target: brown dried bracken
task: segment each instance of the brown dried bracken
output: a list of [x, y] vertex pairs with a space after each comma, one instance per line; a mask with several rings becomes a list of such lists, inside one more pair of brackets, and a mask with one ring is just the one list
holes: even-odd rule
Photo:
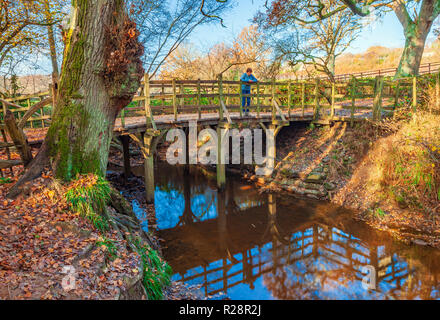
[[125, 13], [121, 23], [115, 20], [113, 25], [107, 27], [109, 36], [106, 45], [106, 49], [105, 68], [103, 74], [106, 86], [109, 88], [113, 98], [123, 101], [131, 98], [138, 88], [139, 84], [139, 80], [144, 72], [141, 59], [140, 59], [144, 52], [143, 45], [138, 41], [139, 33], [135, 23]]

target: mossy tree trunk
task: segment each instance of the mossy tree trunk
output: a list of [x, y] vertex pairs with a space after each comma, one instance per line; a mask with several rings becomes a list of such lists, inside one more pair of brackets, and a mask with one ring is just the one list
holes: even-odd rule
[[138, 33], [135, 24], [129, 20], [123, 0], [75, 0], [74, 5], [71, 26], [68, 34], [59, 89], [57, 106], [47, 136], [48, 155], [53, 162], [56, 176], [67, 181], [78, 173], [91, 173], [104, 174], [107, 166], [108, 155], [115, 119], [120, 110], [129, 103], [139, 86], [143, 71], [140, 59], [143, 49], [137, 40]]
[[45, 165], [51, 164], [56, 176], [61, 179], [67, 181], [79, 174], [90, 173], [104, 174], [107, 166], [108, 154], [116, 117], [120, 110], [128, 104], [139, 87], [144, 72], [140, 58], [143, 53], [143, 47], [138, 41], [139, 33], [134, 22], [129, 19], [123, 0], [73, 0], [70, 27], [66, 35], [63, 65], [60, 79], [56, 106], [46, 138], [37, 156], [29, 166], [28, 170], [11, 190], [8, 196], [13, 197], [19, 193], [21, 184], [40, 175]]
[[440, 0], [423, 0], [417, 16], [413, 19], [409, 14], [406, 7], [406, 1], [400, 0], [396, 0], [393, 6], [394, 11], [396, 14], [404, 29], [405, 39], [405, 45], [395, 77], [396, 79], [399, 78], [418, 75], [421, 62], [427, 37], [431, 29], [433, 23], [440, 13]]

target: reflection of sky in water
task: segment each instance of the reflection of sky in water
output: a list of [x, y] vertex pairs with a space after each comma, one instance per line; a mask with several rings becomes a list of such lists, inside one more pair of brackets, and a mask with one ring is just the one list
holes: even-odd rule
[[[160, 229], [167, 229], [178, 225], [185, 208], [185, 200], [182, 192], [174, 189], [166, 190], [156, 187], [155, 194], [155, 208], [158, 227]], [[213, 191], [211, 194], [207, 192], [206, 197], [204, 194], [196, 195], [191, 194], [191, 207], [192, 211], [197, 218], [197, 219], [201, 221], [214, 218], [217, 216], [216, 201], [216, 195]]]
[[[183, 277], [189, 285], [204, 285], [201, 290], [210, 294], [221, 291], [228, 285], [227, 296], [232, 299], [276, 299], [277, 297], [299, 299], [381, 299], [392, 298], [389, 294], [394, 288], [398, 292], [406, 289], [408, 282], [408, 264], [394, 252], [387, 252], [383, 244], [374, 248], [379, 264], [385, 261], [384, 267], [378, 272], [383, 274], [377, 285], [377, 290], [364, 290], [361, 280], [368, 273], [362, 266], [372, 263], [372, 247], [366, 242], [336, 228], [329, 228], [319, 225], [291, 234], [289, 246], [278, 243], [275, 251], [272, 247], [273, 241], [268, 242], [258, 247], [247, 248], [246, 257], [241, 253], [234, 254], [235, 263], [226, 258], [210, 262], [205, 266], [200, 266], [187, 270]], [[156, 187], [155, 200], [156, 216], [159, 230], [170, 229], [182, 224], [181, 218], [185, 208], [183, 185], [178, 185], [180, 190]], [[207, 185], [197, 190], [203, 190], [202, 194], [195, 194], [195, 189], [191, 187], [191, 209], [195, 220], [201, 221], [217, 218], [217, 192]], [[236, 204], [240, 210], [263, 206], [262, 196], [239, 191], [239, 197], [234, 193]], [[439, 290], [431, 287], [431, 298], [439, 298]], [[413, 286], [422, 286], [421, 280], [413, 280]], [[183, 275], [175, 274], [172, 280], [181, 280]], [[288, 210], [290, 208], [278, 206], [277, 210]], [[283, 252], [278, 258], [274, 252]], [[249, 259], [247, 264], [243, 259]], [[184, 259], [193, 258], [189, 256]]]

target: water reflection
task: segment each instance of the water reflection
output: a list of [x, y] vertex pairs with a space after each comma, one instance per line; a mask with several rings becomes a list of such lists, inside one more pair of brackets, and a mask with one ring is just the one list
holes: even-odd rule
[[[164, 239], [164, 256], [175, 272], [173, 279], [201, 285], [206, 296], [222, 292], [234, 299], [439, 299], [440, 254], [438, 250], [398, 244], [383, 233], [377, 232], [350, 218], [351, 213], [324, 202], [303, 200], [284, 196], [261, 194], [254, 188], [229, 177], [226, 192], [217, 192], [214, 182], [193, 168], [174, 167], [163, 164], [157, 173], [155, 206], [159, 238]], [[362, 268], [371, 264], [376, 270], [376, 289], [366, 290], [362, 287], [362, 279], [368, 272]]]

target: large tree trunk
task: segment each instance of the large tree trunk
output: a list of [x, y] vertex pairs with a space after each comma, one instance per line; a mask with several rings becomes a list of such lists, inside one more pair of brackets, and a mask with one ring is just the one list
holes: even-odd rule
[[404, 50], [402, 54], [398, 68], [395, 75], [395, 79], [411, 76], [418, 75], [421, 62], [424, 50], [426, 40], [428, 33], [426, 32], [418, 32], [416, 27], [411, 29], [404, 33], [406, 37]]
[[115, 119], [119, 111], [129, 103], [139, 86], [143, 71], [140, 59], [144, 49], [137, 41], [138, 32], [135, 25], [127, 16], [123, 0], [76, 0], [71, 28], [66, 43], [65, 55], [59, 87], [57, 106], [46, 139], [49, 157], [53, 162], [56, 176], [67, 181], [79, 173], [91, 173], [104, 174], [107, 166], [108, 155]]
[[404, 28], [405, 40], [405, 45], [395, 77], [396, 79], [399, 78], [418, 75], [419, 69], [423, 54], [427, 36], [431, 29], [433, 23], [440, 13], [440, 0], [423, 0], [418, 16], [413, 20], [409, 14], [406, 7], [406, 2], [403, 0], [396, 0], [393, 4], [393, 8], [396, 15]]
[[9, 196], [14, 198], [20, 191], [20, 186], [25, 182], [39, 175], [45, 164], [50, 163], [57, 177], [67, 181], [79, 174], [89, 173], [104, 174], [107, 166], [109, 148], [112, 137], [115, 119], [120, 110], [128, 104], [139, 87], [144, 72], [140, 58], [143, 53], [143, 47], [138, 41], [138, 32], [134, 23], [128, 17], [123, 0], [75, 0], [70, 30], [67, 34], [65, 53], [59, 86], [57, 103], [46, 138], [37, 156], [29, 166], [28, 170], [11, 190]]

